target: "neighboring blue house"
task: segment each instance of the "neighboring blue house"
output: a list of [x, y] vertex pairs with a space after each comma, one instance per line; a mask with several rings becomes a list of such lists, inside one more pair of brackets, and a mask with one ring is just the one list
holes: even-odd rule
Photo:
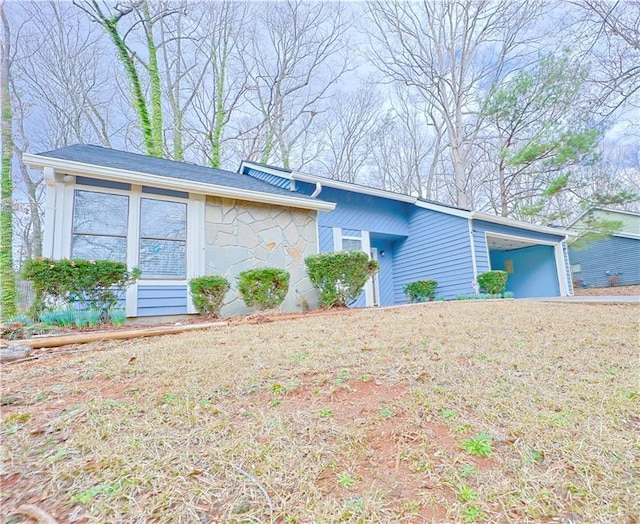
[[268, 266], [285, 268], [291, 275], [290, 288], [282, 310], [293, 311], [317, 307], [317, 295], [306, 275], [304, 258], [314, 253], [360, 249], [379, 261], [381, 271], [367, 284], [357, 306], [391, 305], [407, 302], [403, 287], [414, 280], [435, 279], [439, 282], [437, 294], [446, 298], [475, 291], [472, 285], [478, 273], [493, 269], [506, 269], [511, 274], [507, 286], [518, 298], [566, 295], [572, 293], [564, 231], [542, 227], [460, 209], [403, 195], [249, 162], [243, 163], [237, 173], [89, 145], [74, 145], [43, 153], [23, 156], [29, 166], [43, 170], [47, 187], [43, 255], [52, 258], [115, 259], [141, 269], [142, 277], [126, 291], [126, 316], [133, 317], [196, 313], [187, 286], [191, 278], [211, 274], [224, 275], [232, 284], [221, 313], [231, 315], [249, 312], [237, 293], [236, 277], [243, 270]]
[[594, 221], [604, 221], [618, 222], [620, 227], [612, 236], [587, 243], [579, 248], [570, 247], [570, 256], [573, 278], [577, 286], [584, 287], [608, 287], [614, 285], [640, 285], [640, 213], [600, 208], [594, 208], [584, 213], [573, 222], [567, 229], [577, 240], [589, 232]]
[[403, 290], [406, 284], [419, 279], [435, 279], [439, 283], [437, 294], [446, 298], [474, 292], [473, 283], [478, 273], [494, 269], [503, 269], [509, 272], [507, 288], [519, 298], [532, 297], [565, 296], [572, 294], [572, 290], [565, 232], [554, 228], [537, 226], [499, 217], [473, 212], [399, 194], [250, 162], [243, 162], [239, 171], [281, 188], [337, 204], [335, 209], [329, 212], [319, 211], [318, 224], [319, 248], [321, 252], [355, 249], [367, 252], [381, 264], [377, 277], [367, 286], [358, 305], [388, 305], [405, 303], [407, 299]]

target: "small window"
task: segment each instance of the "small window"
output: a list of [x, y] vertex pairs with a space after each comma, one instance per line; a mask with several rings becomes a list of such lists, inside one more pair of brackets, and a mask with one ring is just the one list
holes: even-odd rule
[[141, 202], [140, 215], [140, 261], [141, 277], [154, 279], [165, 278], [186, 278], [186, 215], [187, 207], [185, 203], [174, 202], [143, 198]]
[[582, 271], [581, 266], [581, 264], [572, 264], [571, 267], [571, 272], [574, 273], [578, 273]]
[[71, 257], [93, 260], [111, 260], [121, 262], [126, 262], [127, 254], [127, 236], [129, 200], [127, 196], [90, 191], [76, 190], [74, 194], [73, 228]]
[[362, 243], [361, 239], [346, 238], [342, 237], [342, 249], [345, 251], [362, 251]]

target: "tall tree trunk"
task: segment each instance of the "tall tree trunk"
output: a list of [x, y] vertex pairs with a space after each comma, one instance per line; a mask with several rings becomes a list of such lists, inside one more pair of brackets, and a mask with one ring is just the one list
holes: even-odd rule
[[215, 70], [217, 72], [215, 80], [215, 114], [213, 130], [211, 136], [211, 166], [215, 168], [220, 168], [222, 156], [221, 145], [223, 128], [226, 122], [225, 101], [226, 70], [228, 55], [228, 36], [225, 34], [222, 45], [222, 52], [216, 52], [215, 47], [212, 51]]
[[13, 194], [12, 171], [13, 146], [12, 131], [12, 114], [9, 85], [10, 65], [10, 28], [4, 10], [4, 0], [0, 0], [0, 16], [2, 23], [2, 34], [0, 66], [0, 84], [1, 100], [0, 104], [2, 117], [1, 134], [2, 151], [0, 195], [0, 320], [6, 320], [16, 315], [17, 310], [16, 306], [17, 298], [15, 276], [13, 266]]
[[162, 103], [162, 90], [157, 55], [157, 47], [154, 40], [153, 31], [153, 21], [150, 14], [148, 2], [145, 0], [142, 4], [142, 13], [144, 17], [144, 27], [146, 34], [148, 53], [149, 51], [149, 61], [147, 67], [150, 82], [151, 102], [151, 133], [153, 145], [153, 150], [150, 154], [157, 157], [163, 157], [163, 126]]

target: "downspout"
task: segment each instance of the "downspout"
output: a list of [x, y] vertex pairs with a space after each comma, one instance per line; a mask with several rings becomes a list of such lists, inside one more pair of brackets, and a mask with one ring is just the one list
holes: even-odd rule
[[472, 218], [468, 218], [468, 228], [470, 240], [471, 255], [472, 261], [473, 276], [474, 282], [477, 278], [477, 265], [475, 249], [475, 243], [472, 224]]
[[315, 184], [316, 186], [314, 191], [311, 195], [310, 194], [311, 198], [315, 198], [320, 194], [322, 190], [322, 186], [320, 182], [316, 182]]

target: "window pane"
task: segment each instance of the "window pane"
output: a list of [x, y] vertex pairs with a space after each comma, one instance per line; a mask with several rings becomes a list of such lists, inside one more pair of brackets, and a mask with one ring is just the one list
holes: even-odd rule
[[128, 212], [128, 196], [77, 190], [76, 189], [74, 201], [73, 229], [75, 233], [93, 233], [109, 235], [119, 235], [126, 236], [127, 232]]
[[171, 202], [144, 198], [141, 201], [141, 237], [161, 238], [170, 239], [186, 239], [186, 203]]
[[361, 251], [362, 247], [361, 240], [357, 239], [347, 239], [343, 238], [342, 241], [342, 247], [344, 251]]
[[171, 241], [163, 240], [141, 239], [140, 244], [140, 267], [143, 278], [182, 278], [186, 277], [186, 242], [182, 241]]
[[90, 260], [110, 260], [120, 262], [126, 262], [127, 239], [124, 237], [114, 237], [90, 235], [83, 235], [73, 234], [71, 258], [87, 259]]

